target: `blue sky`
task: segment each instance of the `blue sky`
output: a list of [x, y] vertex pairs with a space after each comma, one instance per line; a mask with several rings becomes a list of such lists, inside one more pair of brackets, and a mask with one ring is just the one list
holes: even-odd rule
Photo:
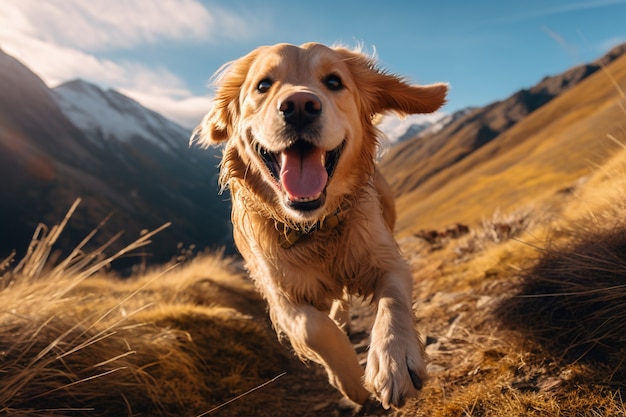
[[211, 89], [207, 85], [209, 78], [223, 63], [243, 55], [258, 45], [285, 42], [298, 44], [312, 40], [328, 44], [339, 42], [349, 46], [361, 44], [370, 52], [375, 51], [382, 67], [421, 83], [441, 81], [450, 83], [449, 101], [443, 110], [448, 113], [470, 106], [481, 106], [507, 97], [519, 89], [532, 86], [545, 76], [559, 73], [573, 66], [591, 61], [626, 39], [626, 0], [433, 1], [363, 1], [193, 0], [75, 0], [53, 1], [29, 0], [0, 0], [0, 47], [27, 65], [51, 87], [75, 78], [82, 78], [106, 88], [114, 88], [187, 127], [193, 127], [210, 106]]

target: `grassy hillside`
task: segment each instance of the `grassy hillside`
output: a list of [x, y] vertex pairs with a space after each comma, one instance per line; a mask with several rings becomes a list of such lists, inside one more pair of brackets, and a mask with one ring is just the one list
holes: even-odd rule
[[[404, 240], [416, 277], [415, 294], [420, 324], [431, 339], [427, 349], [431, 359], [431, 380], [420, 399], [405, 416], [613, 416], [626, 415], [621, 395], [626, 369], [623, 359], [626, 352], [622, 315], [626, 304], [626, 246], [625, 199], [626, 151], [622, 151], [590, 176], [587, 183], [557, 197], [562, 210], [537, 217], [536, 213], [493, 217], [462, 238], [446, 240], [435, 248], [413, 239]], [[502, 230], [515, 230], [515, 235], [502, 234]], [[502, 228], [503, 223], [511, 225], [511, 229]]]
[[[0, 344], [3, 351], [0, 376], [0, 412], [12, 416], [202, 416], [330, 416], [374, 415], [419, 416], [626, 416], [621, 397], [626, 368], [626, 342], [623, 312], [626, 306], [626, 148], [569, 191], [552, 196], [558, 211], [538, 213], [522, 210], [492, 216], [463, 236], [442, 236], [431, 244], [417, 237], [402, 238], [402, 247], [413, 270], [416, 314], [430, 360], [430, 379], [419, 398], [409, 402], [402, 414], [375, 409], [356, 414], [327, 383], [319, 367], [301, 365], [285, 346], [279, 345], [266, 319], [264, 305], [234, 260], [218, 254], [207, 254], [124, 280], [100, 270], [102, 253], [77, 253], [65, 262], [47, 257], [56, 229], [39, 238], [26, 262], [1, 262]], [[353, 312], [353, 343], [364, 360], [372, 310], [357, 304]]]
[[[474, 108], [456, 116], [447, 124], [434, 129], [429, 129], [416, 137], [392, 147], [381, 162], [384, 169], [388, 179], [398, 196], [412, 192], [437, 174], [447, 169], [498, 137], [532, 113], [563, 93], [575, 87], [591, 75], [601, 70], [626, 53], [626, 43], [613, 48], [603, 56], [594, 62], [577, 66], [563, 73], [546, 77], [537, 84], [529, 88], [522, 89], [504, 100], [497, 101], [481, 108]], [[491, 153], [484, 153], [475, 163], [491, 159]], [[409, 171], [397, 169], [405, 166]]]
[[[81, 252], [80, 248], [56, 264], [50, 250], [64, 227], [62, 223], [49, 230], [45, 229], [34, 239], [27, 256], [17, 263], [8, 258], [1, 263], [0, 320], [0, 344], [2, 352], [0, 367], [0, 414], [15, 416], [116, 416], [155, 415], [172, 416], [200, 414], [233, 394], [252, 387], [274, 375], [275, 369], [283, 369], [284, 354], [268, 331], [267, 324], [251, 317], [263, 317], [264, 309], [251, 285], [228, 259], [219, 254], [201, 256], [183, 265], [172, 265], [128, 279], [120, 279], [101, 270], [108, 261], [101, 250], [89, 253]], [[242, 413], [254, 412], [243, 402], [235, 409]], [[127, 249], [142, 247], [151, 236]]]
[[[507, 212], [524, 205], [540, 206], [553, 194], [571, 186], [609, 158], [616, 149], [615, 144], [606, 138], [607, 134], [619, 135], [625, 128], [623, 91], [615, 86], [626, 86], [626, 54], [612, 63], [604, 70], [595, 73], [537, 110], [487, 144], [457, 163], [437, 173], [415, 189], [400, 195], [397, 201], [399, 214], [398, 233], [403, 237], [424, 228], [440, 228], [455, 222], [475, 224], [498, 209]], [[398, 166], [383, 162], [382, 170], [390, 176], [411, 176], [414, 165]]]
[[[190, 258], [184, 253], [173, 263], [123, 279], [106, 270], [108, 263], [115, 258], [140, 253], [157, 231], [148, 233], [119, 253], [108, 255], [105, 247], [89, 252], [83, 250], [89, 236], [71, 253], [60, 256], [55, 247], [70, 215], [52, 228], [40, 225], [24, 259], [10, 257], [0, 261], [0, 416], [202, 416], [206, 415], [237, 416], [315, 415], [322, 408], [335, 407], [341, 396], [328, 383], [320, 370], [306, 368], [278, 342], [266, 316], [265, 305], [241, 269], [239, 260], [225, 257], [223, 253], [206, 253]], [[303, 395], [314, 400], [314, 404], [298, 401]], [[232, 401], [241, 395], [245, 400]], [[259, 390], [266, 385], [272, 389]]]
[[[518, 122], [503, 135], [399, 198], [399, 242], [414, 274], [415, 312], [428, 355], [430, 378], [420, 395], [399, 412], [376, 409], [356, 410], [343, 402], [317, 365], [304, 366], [276, 338], [267, 320], [264, 304], [236, 260], [217, 253], [188, 258], [122, 279], [107, 271], [107, 247], [86, 253], [81, 242], [73, 253], [59, 255], [53, 248], [65, 225], [39, 229], [25, 258], [0, 260], [0, 415], [14, 416], [344, 416], [385, 415], [409, 417], [444, 416], [626, 416], [622, 393], [626, 379], [626, 320], [626, 99], [626, 57], [621, 58]], [[357, 302], [352, 312], [352, 341], [364, 362], [373, 311]], [[412, 175], [407, 166], [383, 167], [395, 175]], [[152, 235], [148, 234], [127, 249], [134, 252], [149, 243]]]

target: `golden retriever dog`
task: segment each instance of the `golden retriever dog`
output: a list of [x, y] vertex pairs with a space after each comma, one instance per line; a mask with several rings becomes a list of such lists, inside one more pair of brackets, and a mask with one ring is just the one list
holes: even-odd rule
[[[312, 43], [299, 46], [284, 44], [261, 47], [225, 66], [216, 77], [217, 89], [213, 107], [196, 129], [192, 138], [205, 146], [224, 143], [219, 182], [231, 192], [234, 239], [249, 272], [268, 304], [271, 319], [278, 334], [287, 337], [298, 356], [321, 364], [327, 371], [330, 383], [355, 403], [364, 404], [373, 393], [385, 408], [402, 406], [408, 397], [421, 388], [426, 376], [424, 353], [415, 325], [412, 303], [412, 275], [393, 237], [395, 211], [391, 190], [375, 166], [379, 133], [373, 121], [376, 115], [391, 111], [401, 114], [428, 113], [437, 110], [445, 101], [447, 84], [411, 85], [403, 79], [378, 68], [374, 59], [358, 51]], [[365, 370], [361, 366], [344, 330], [348, 319], [347, 306], [351, 295], [369, 298], [376, 309]]]

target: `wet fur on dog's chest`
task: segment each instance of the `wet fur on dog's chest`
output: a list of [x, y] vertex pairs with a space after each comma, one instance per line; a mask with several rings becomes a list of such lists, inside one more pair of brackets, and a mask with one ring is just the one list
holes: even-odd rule
[[[247, 267], [255, 281], [261, 281], [261, 290], [265, 285], [265, 270], [269, 268], [276, 287], [295, 303], [306, 303], [325, 310], [333, 300], [341, 298], [345, 291], [351, 294], [362, 296], [371, 295], [376, 279], [384, 273], [385, 262], [379, 258], [387, 242], [379, 242], [375, 232], [385, 225], [368, 218], [362, 208], [369, 203], [359, 201], [355, 208], [348, 209], [341, 221], [335, 227], [328, 229], [316, 230], [303, 236], [290, 247], [285, 248], [278, 244], [285, 225], [278, 224], [270, 218], [262, 218], [262, 213], [251, 213], [240, 205], [235, 208], [233, 215], [243, 220], [235, 224], [235, 239], [239, 247], [247, 248], [252, 253], [260, 253], [264, 255], [248, 257]], [[354, 242], [370, 242], [370, 245], [355, 245]], [[255, 234], [251, 234], [252, 224], [257, 228]], [[259, 230], [258, 225], [262, 223], [264, 227]], [[377, 204], [374, 200], [370, 204]]]

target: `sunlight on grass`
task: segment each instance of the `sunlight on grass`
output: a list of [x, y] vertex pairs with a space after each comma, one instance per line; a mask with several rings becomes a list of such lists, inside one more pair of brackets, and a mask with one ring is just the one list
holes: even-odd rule
[[[626, 412], [621, 397], [621, 382], [626, 374], [626, 341], [622, 324], [626, 303], [626, 224], [623, 220], [626, 216], [626, 149], [617, 153], [587, 178], [566, 192], [554, 194], [552, 199], [561, 199], [558, 212], [523, 211], [507, 214], [498, 211], [469, 234], [430, 251], [423, 243], [417, 252], [406, 249], [416, 277], [416, 299], [425, 300], [416, 306], [420, 327], [429, 340], [427, 351], [431, 359], [431, 379], [420, 400], [416, 401], [407, 416], [500, 416], [521, 415], [528, 416], [599, 415], [624, 416]], [[494, 224], [527, 225], [511, 239], [492, 238]], [[412, 239], [403, 239], [403, 247], [417, 247]]]
[[[59, 224], [51, 228], [39, 225], [25, 257], [10, 269], [11, 258], [3, 263], [0, 296], [0, 344], [2, 352], [2, 371], [0, 375], [0, 412], [13, 416], [128, 416], [137, 414], [171, 416], [200, 414], [234, 397], [242, 390], [257, 386], [284, 369], [283, 356], [276, 353], [278, 343], [268, 336], [265, 325], [251, 319], [248, 314], [258, 314], [264, 310], [252, 286], [221, 253], [200, 255], [187, 263], [153, 269], [144, 275], [124, 279], [102, 272], [102, 268], [118, 257], [149, 244], [150, 238], [164, 227], [148, 233], [114, 255], [104, 254], [108, 244], [88, 252], [81, 250], [96, 231], [88, 236], [65, 258], [52, 265], [49, 257], [55, 243], [76, 207], [78, 201]], [[230, 406], [232, 412], [251, 413], [250, 403], [242, 402]]]

